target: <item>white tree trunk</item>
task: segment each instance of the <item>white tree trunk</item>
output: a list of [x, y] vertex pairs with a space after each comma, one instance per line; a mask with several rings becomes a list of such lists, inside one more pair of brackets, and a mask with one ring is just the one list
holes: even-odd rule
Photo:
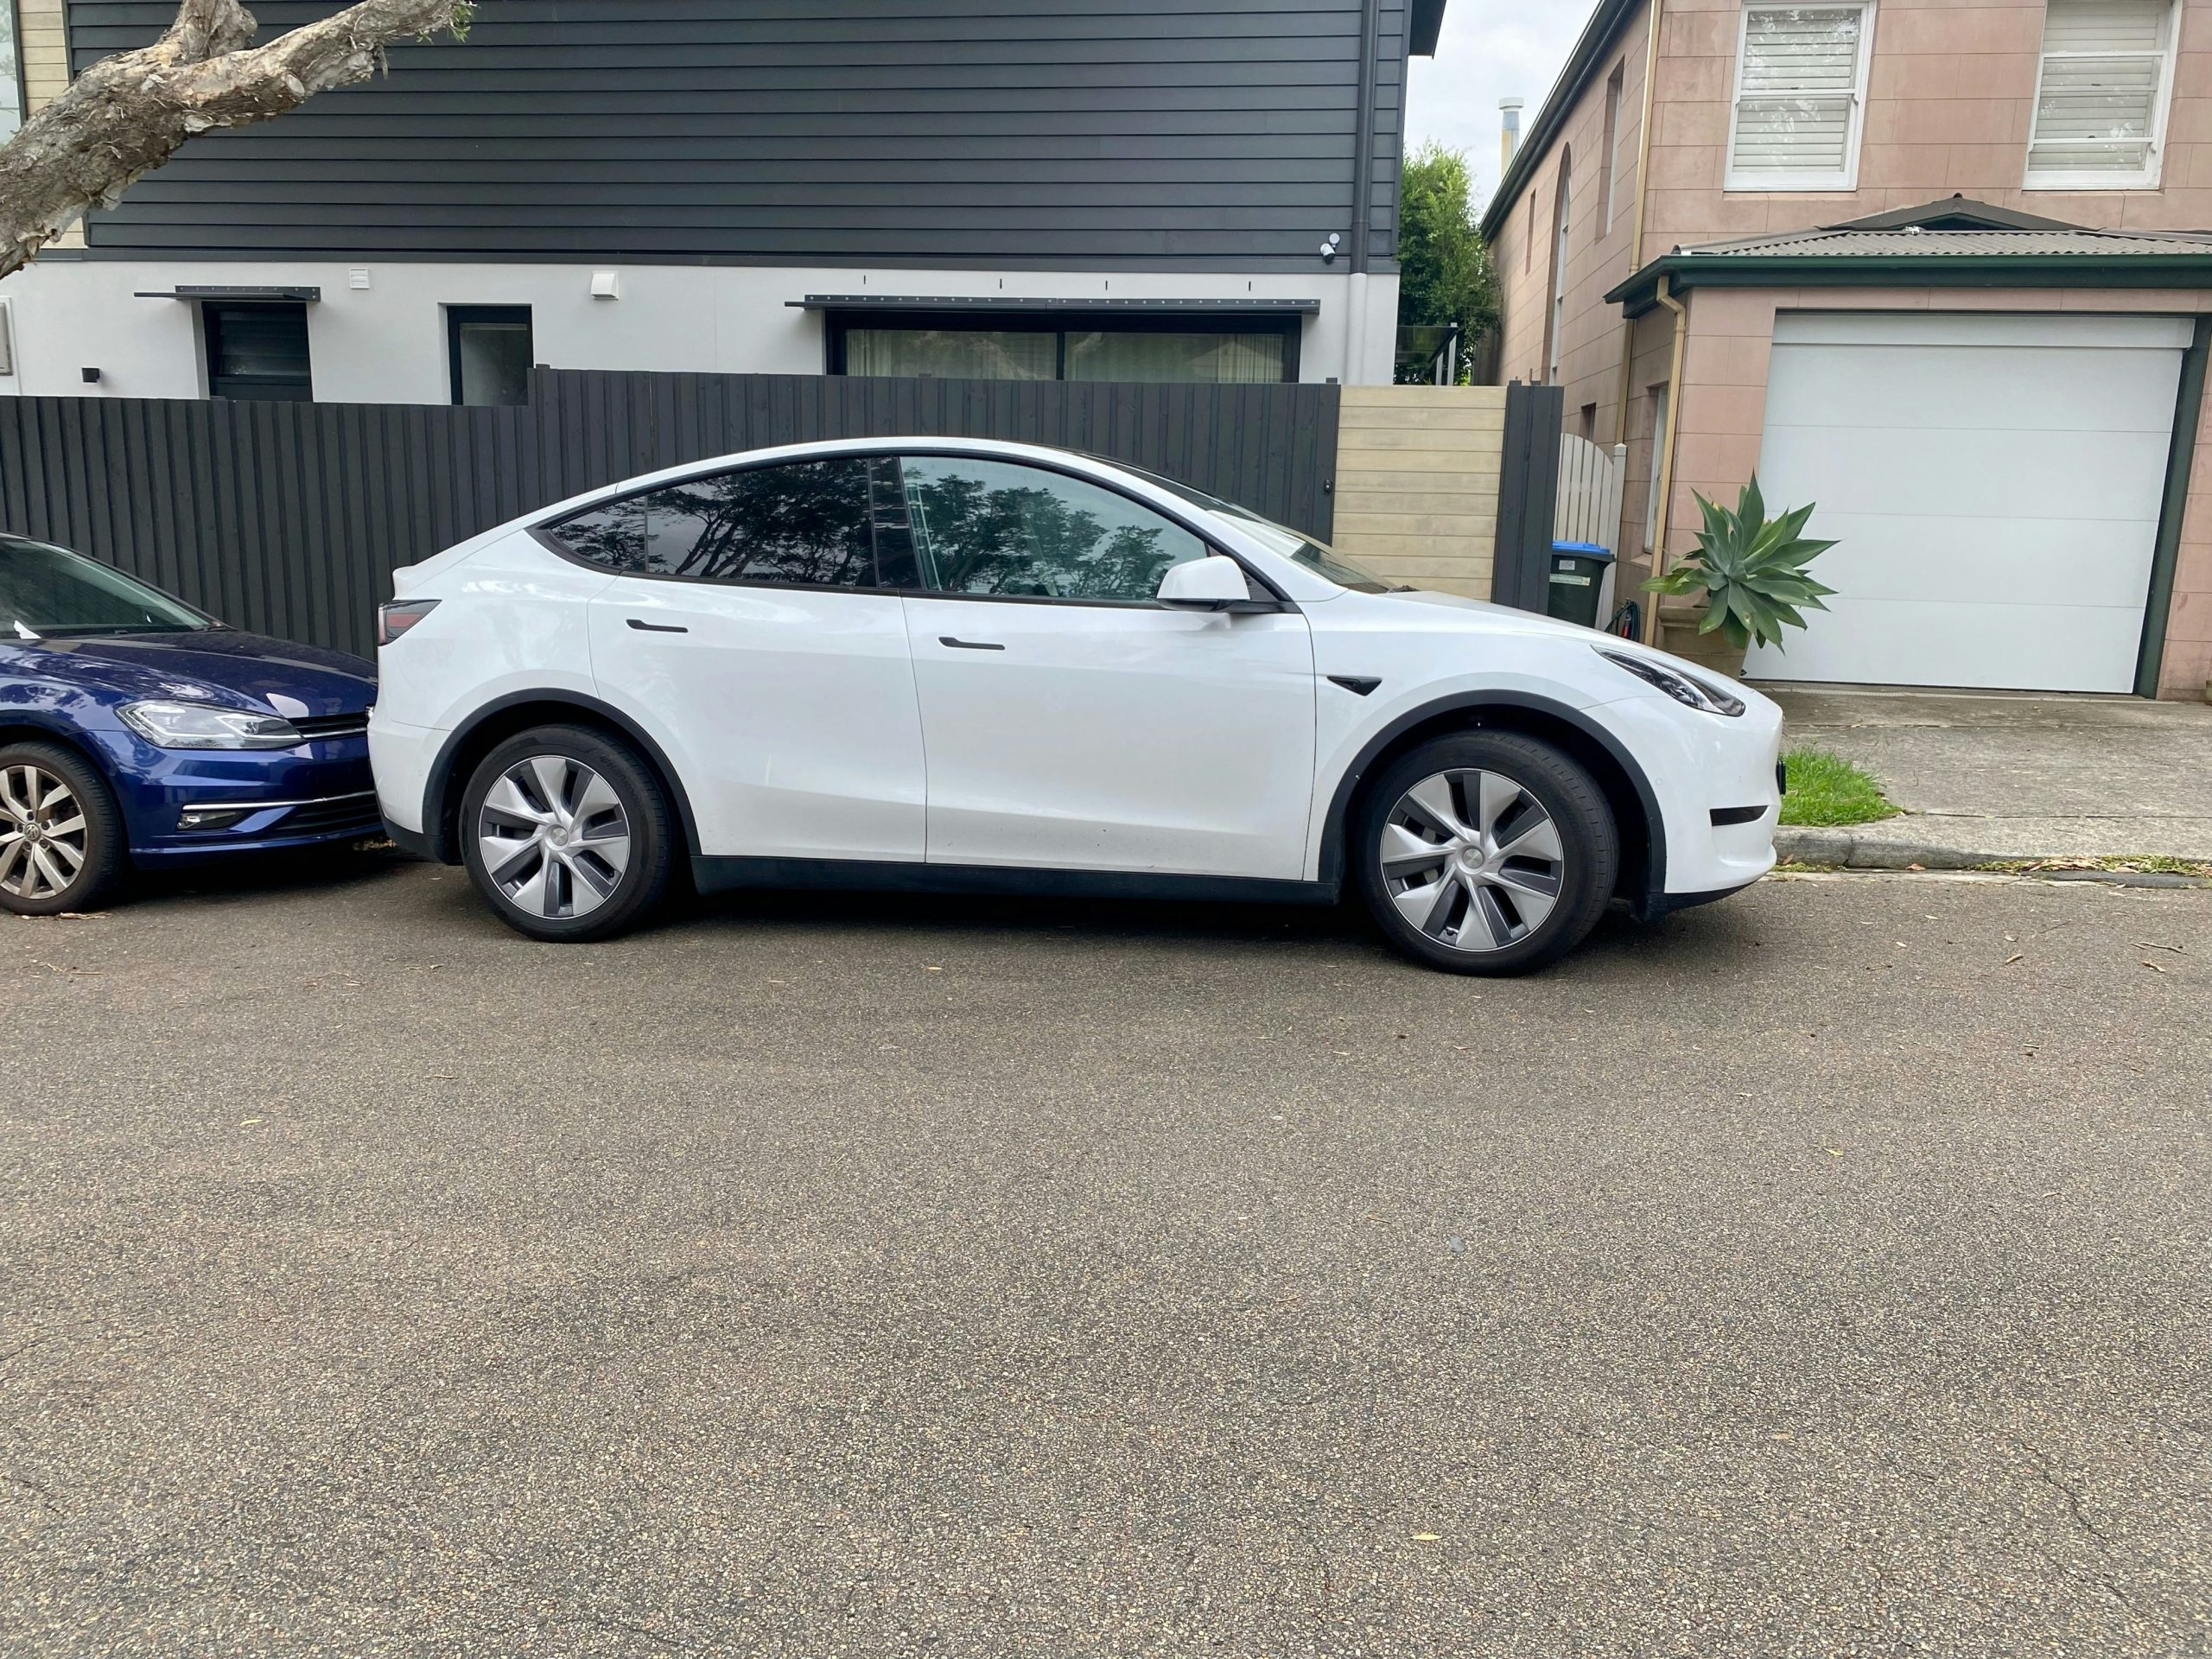
[[175, 21], [153, 45], [101, 60], [76, 78], [60, 97], [33, 116], [0, 151], [0, 277], [19, 269], [93, 206], [112, 206], [130, 185], [170, 158], [189, 137], [202, 131], [270, 119], [295, 109], [315, 93], [365, 79], [382, 65], [385, 48], [396, 40], [467, 28], [469, 0], [365, 0], [254, 48], [255, 20], [237, 0], [181, 0]]

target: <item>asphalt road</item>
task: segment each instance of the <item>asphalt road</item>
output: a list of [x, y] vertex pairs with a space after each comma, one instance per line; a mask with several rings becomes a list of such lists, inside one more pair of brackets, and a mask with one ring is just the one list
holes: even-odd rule
[[89, 920], [0, 923], [11, 981], [0, 1109], [0, 1649], [15, 1659], [112, 1655], [1140, 1656], [2208, 1655], [2212, 1631], [2212, 893], [1910, 877], [1789, 880], [1646, 931], [1609, 921], [1586, 955], [1538, 979], [1484, 984], [1416, 970], [1329, 916], [818, 898], [741, 900], [607, 947], [534, 946], [505, 932], [451, 872], [393, 864], [279, 886], [168, 893]]

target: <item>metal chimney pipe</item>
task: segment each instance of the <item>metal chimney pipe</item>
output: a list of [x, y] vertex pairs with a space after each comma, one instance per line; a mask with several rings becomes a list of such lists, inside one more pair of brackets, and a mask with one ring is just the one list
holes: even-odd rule
[[1499, 107], [1502, 119], [1500, 161], [1501, 170], [1510, 163], [1517, 149], [1520, 134], [1520, 114], [1524, 100], [1517, 96], [1500, 99]]

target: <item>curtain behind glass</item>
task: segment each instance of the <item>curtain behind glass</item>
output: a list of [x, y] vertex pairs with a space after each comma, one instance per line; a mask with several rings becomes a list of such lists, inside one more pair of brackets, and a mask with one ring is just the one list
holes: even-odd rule
[[1058, 334], [1042, 331], [929, 330], [854, 328], [845, 334], [846, 373], [861, 375], [1052, 381], [1057, 376]]
[[1089, 381], [1230, 384], [1280, 383], [1284, 378], [1284, 338], [1279, 334], [1204, 334], [1088, 331], [1070, 333], [1067, 338], [1067, 379]]

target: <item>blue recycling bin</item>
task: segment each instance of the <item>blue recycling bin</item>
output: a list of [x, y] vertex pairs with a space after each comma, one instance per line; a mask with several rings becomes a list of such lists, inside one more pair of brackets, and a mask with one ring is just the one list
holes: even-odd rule
[[1602, 627], [1609, 618], [1613, 587], [1615, 556], [1611, 550], [1595, 543], [1555, 540], [1550, 555], [1546, 609], [1549, 616], [1593, 628]]

